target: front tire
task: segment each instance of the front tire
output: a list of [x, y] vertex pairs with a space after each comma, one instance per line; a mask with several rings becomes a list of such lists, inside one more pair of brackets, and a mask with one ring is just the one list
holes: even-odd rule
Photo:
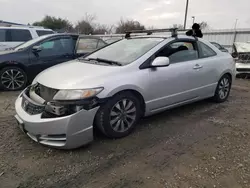
[[136, 125], [142, 114], [141, 103], [139, 99], [134, 95], [130, 92], [124, 92], [118, 94], [111, 98], [108, 102], [101, 106], [97, 114], [95, 119], [95, 123], [101, 132], [107, 136], [107, 137], [114, 138], [121, 138], [126, 136], [130, 134], [134, 129]]
[[8, 91], [15, 91], [24, 89], [27, 84], [27, 76], [25, 72], [21, 69], [19, 67], [11, 66], [12, 67], [7, 67], [3, 68], [0, 72], [0, 87], [5, 90]]
[[213, 98], [214, 101], [218, 103], [220, 103], [225, 102], [228, 98], [231, 90], [231, 86], [232, 82], [231, 77], [227, 74], [225, 74], [219, 81], [216, 89], [215, 94]]

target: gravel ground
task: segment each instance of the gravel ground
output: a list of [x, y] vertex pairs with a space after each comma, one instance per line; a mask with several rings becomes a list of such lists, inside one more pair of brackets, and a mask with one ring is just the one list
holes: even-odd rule
[[13, 117], [14, 113], [13, 106], [17, 93], [0, 93], [0, 184], [0, 188], [27, 187], [64, 187], [72, 188], [76, 187], [87, 188], [134, 188], [138, 187], [149, 188], [155, 187], [164, 188], [202, 188], [218, 187], [227, 188], [250, 188], [250, 128], [249, 124], [250, 116], [250, 80], [236, 80], [229, 100], [222, 104], [215, 104], [207, 100], [165, 112], [142, 120], [133, 134], [123, 139], [115, 140], [109, 140], [99, 135], [95, 136], [95, 140], [90, 146], [70, 151], [63, 151], [47, 148], [33, 142], [19, 130]]

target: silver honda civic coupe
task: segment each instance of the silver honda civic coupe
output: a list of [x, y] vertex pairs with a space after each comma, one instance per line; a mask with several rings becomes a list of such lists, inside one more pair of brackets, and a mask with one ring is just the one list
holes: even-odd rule
[[130, 134], [134, 129], [141, 117], [148, 116], [172, 108], [208, 98], [213, 98], [215, 102], [225, 102], [229, 96], [232, 83], [235, 77], [235, 64], [230, 54], [222, 52], [210, 43], [204, 40], [186, 36], [180, 36], [174, 37], [154, 35], [129, 37], [114, 43], [81, 58], [52, 67], [39, 74], [34, 80], [31, 86], [27, 87], [18, 97], [15, 103], [16, 119], [22, 131], [35, 141], [43, 145], [64, 149], [73, 149], [90, 143], [93, 139], [93, 127], [97, 128], [106, 136], [112, 138], [121, 138]]

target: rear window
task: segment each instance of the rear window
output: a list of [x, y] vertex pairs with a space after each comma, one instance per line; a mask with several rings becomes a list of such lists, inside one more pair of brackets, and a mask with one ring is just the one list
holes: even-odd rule
[[6, 29], [0, 29], [0, 42], [5, 42], [6, 40]]
[[29, 30], [19, 29], [11, 29], [7, 32], [10, 32], [10, 36], [8, 38], [7, 36], [7, 41], [16, 42], [25, 42], [31, 40], [32, 38], [31, 34]]
[[36, 30], [36, 31], [38, 35], [39, 36], [48, 35], [49, 34], [53, 34], [53, 31], [43, 30]]

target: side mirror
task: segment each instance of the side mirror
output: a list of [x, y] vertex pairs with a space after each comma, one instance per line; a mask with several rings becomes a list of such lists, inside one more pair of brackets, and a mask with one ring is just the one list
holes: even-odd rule
[[42, 47], [40, 46], [33, 46], [32, 51], [34, 52], [38, 52], [42, 51]]
[[169, 58], [167, 57], [157, 57], [157, 59], [156, 57], [152, 63], [151, 62], [151, 67], [164, 67], [169, 65], [170, 63]]

